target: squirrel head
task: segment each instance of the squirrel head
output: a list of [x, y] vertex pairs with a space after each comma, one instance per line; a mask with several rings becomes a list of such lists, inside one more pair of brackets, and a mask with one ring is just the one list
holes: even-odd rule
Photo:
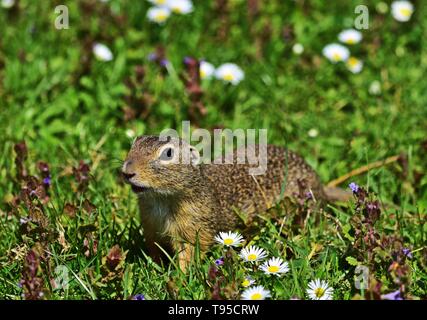
[[169, 195], [185, 193], [192, 184], [197, 183], [199, 172], [198, 164], [200, 160], [199, 152], [192, 146], [183, 140], [178, 138], [173, 137], [141, 136], [136, 139], [131, 148], [122, 167], [122, 173], [125, 179], [131, 186], [133, 191], [138, 194], [151, 193], [153, 192], [165, 195]]

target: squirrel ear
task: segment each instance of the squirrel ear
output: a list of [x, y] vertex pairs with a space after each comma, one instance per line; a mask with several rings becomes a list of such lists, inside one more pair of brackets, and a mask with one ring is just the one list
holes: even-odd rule
[[194, 165], [194, 166], [199, 164], [200, 160], [200, 154], [198, 150], [195, 147], [191, 146], [190, 145], [190, 150], [191, 164]]

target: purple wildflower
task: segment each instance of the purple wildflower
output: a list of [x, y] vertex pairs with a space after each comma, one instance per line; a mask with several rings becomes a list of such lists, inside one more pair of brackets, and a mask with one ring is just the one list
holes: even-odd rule
[[353, 182], [349, 184], [349, 188], [351, 189], [353, 193], [357, 193], [359, 189], [359, 186], [355, 183]]
[[133, 296], [132, 299], [133, 300], [145, 300], [145, 296], [142, 294], [137, 294]]
[[186, 65], [191, 63], [193, 60], [193, 58], [189, 57], [185, 57], [183, 60], [184, 64], [186, 64]]
[[169, 60], [165, 59], [162, 59], [160, 62], [160, 66], [162, 67], [166, 67], [169, 63]]
[[408, 258], [411, 259], [413, 258], [413, 256], [410, 249], [406, 248], [403, 248], [402, 250], [404, 255]]
[[216, 267], [216, 266], [211, 265], [209, 268], [208, 273], [208, 278], [212, 281], [216, 279], [217, 278], [218, 270]]
[[216, 260], [215, 259], [215, 264], [218, 266], [220, 266], [224, 264], [224, 257], [222, 257], [220, 258]]
[[45, 186], [50, 186], [51, 184], [51, 177], [49, 176], [43, 179], [43, 184], [47, 185]]
[[154, 53], [150, 53], [148, 56], [148, 60], [150, 61], [154, 61], [158, 58], [157, 54], [153, 52]]
[[39, 300], [44, 296], [43, 291], [45, 290], [44, 285], [43, 279], [41, 277], [40, 258], [34, 250], [30, 250], [27, 254], [25, 258], [24, 265], [22, 272], [22, 279], [20, 282], [24, 291], [23, 292], [23, 298], [27, 300]]
[[395, 291], [381, 296], [383, 300], [403, 300], [402, 296], [401, 295], [400, 290], [397, 290]]

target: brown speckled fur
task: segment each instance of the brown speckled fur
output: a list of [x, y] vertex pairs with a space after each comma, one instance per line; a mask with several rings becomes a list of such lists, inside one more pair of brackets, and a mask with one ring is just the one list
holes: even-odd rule
[[[143, 229], [150, 255], [158, 260], [162, 254], [156, 243], [171, 252], [178, 252], [180, 266], [184, 269], [191, 258], [193, 247], [198, 236], [202, 251], [206, 251], [213, 242], [214, 236], [220, 231], [234, 231], [240, 222], [235, 210], [243, 211], [247, 214], [255, 214], [271, 207], [279, 200], [284, 183], [284, 197], [298, 193], [298, 180], [304, 180], [306, 185], [319, 201], [326, 198], [323, 188], [316, 173], [302, 158], [292, 152], [278, 146], [268, 146], [267, 152], [268, 156], [267, 172], [263, 175], [251, 176], [248, 172], [249, 164], [220, 165], [214, 164], [201, 165], [159, 164], [158, 151], [166, 142], [161, 141], [155, 136], [143, 136], [136, 140], [127, 157], [122, 171], [126, 174], [135, 174], [131, 182], [144, 185], [147, 189], [138, 195]], [[173, 145], [178, 145], [181, 140], [172, 140]]]

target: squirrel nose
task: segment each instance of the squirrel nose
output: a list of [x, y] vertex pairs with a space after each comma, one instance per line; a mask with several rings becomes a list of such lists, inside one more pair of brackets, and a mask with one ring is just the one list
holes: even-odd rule
[[123, 173], [128, 173], [130, 170], [132, 173], [133, 169], [132, 171], [133, 167], [132, 169], [133, 161], [131, 160], [126, 160], [123, 165], [122, 170]]
[[130, 179], [136, 175], [136, 173], [134, 173], [131, 167], [132, 163], [133, 163], [132, 160], [126, 160], [122, 169], [122, 176], [123, 176], [125, 180], [129, 181]]

